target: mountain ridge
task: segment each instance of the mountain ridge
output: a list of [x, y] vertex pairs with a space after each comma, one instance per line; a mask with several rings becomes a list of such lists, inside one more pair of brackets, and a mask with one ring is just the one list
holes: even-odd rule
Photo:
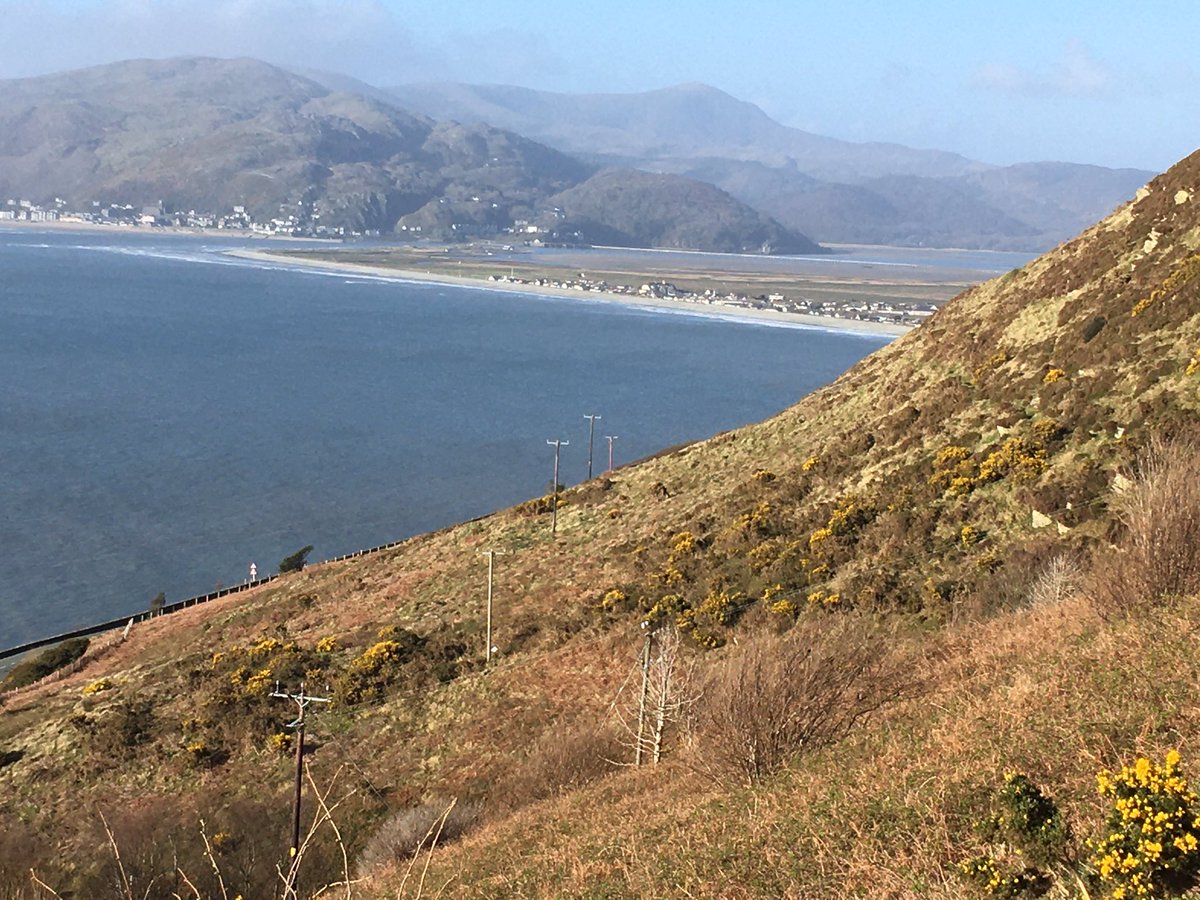
[[[388, 87], [387, 91], [408, 107], [466, 121], [485, 121], [510, 127], [553, 146], [595, 160], [703, 178], [800, 232], [833, 242], [946, 246], [955, 245], [981, 249], [1046, 250], [1108, 213], [1155, 173], [1146, 171], [1049, 162], [1000, 167], [944, 151], [915, 149], [883, 142], [855, 143], [816, 135], [779, 124], [758, 107], [709, 86], [684, 85], [633, 94], [563, 94], [509, 86], [429, 83]], [[959, 200], [951, 206], [954, 227], [947, 228], [937, 210], [922, 201], [922, 185], [935, 187], [944, 198]], [[1083, 191], [1062, 184], [1064, 170], [1088, 184]], [[871, 184], [880, 178], [890, 181], [890, 187]], [[1006, 181], [1025, 182], [1008, 187]]]
[[[390, 231], [406, 215], [425, 223], [419, 236], [437, 239], [493, 236], [545, 211], [549, 198], [587, 180], [597, 168], [513, 133], [483, 125], [463, 125], [411, 114], [373, 96], [331, 90], [311, 79], [250, 59], [224, 60], [197, 57], [168, 60], [140, 60], [0, 84], [0, 193], [46, 201], [59, 196], [78, 207], [96, 201], [219, 212], [243, 205], [261, 222], [277, 218], [336, 229]], [[701, 222], [707, 215], [758, 222], [759, 216], [725, 193], [709, 193], [704, 208], [674, 210], [674, 217]], [[774, 243], [816, 248], [808, 239], [770, 222]], [[717, 251], [742, 248], [748, 241], [734, 239], [693, 248]], [[691, 230], [702, 240], [704, 228]]]
[[[364, 559], [308, 568], [232, 599], [158, 620], [95, 649], [78, 672], [7, 700], [0, 721], [0, 840], [0, 879], [39, 877], [98, 896], [119, 874], [102, 849], [108, 832], [140, 879], [186, 872], [217, 893], [211, 857], [246, 896], [271, 896], [292, 769], [281, 708], [268, 697], [273, 680], [327, 684], [336, 704], [314, 716], [308, 766], [316, 786], [341, 785], [337, 835], [322, 827], [303, 871], [312, 889], [342, 878], [341, 852], [361, 861], [360, 896], [405, 896], [413, 844], [390, 840], [406, 817], [437, 816], [454, 799], [484, 811], [429, 857], [429, 878], [455, 896], [716, 893], [735, 884], [747, 896], [960, 897], [969, 892], [958, 865], [995, 848], [971, 826], [990, 817], [1004, 771], [1024, 771], [1072, 808], [1079, 837], [1103, 827], [1094, 772], [1181, 745], [1194, 759], [1200, 740], [1194, 697], [1200, 582], [1173, 598], [1119, 589], [1115, 608], [1101, 603], [1140, 564], [1120, 496], [1148, 482], [1135, 463], [1159, 439], [1185, 439], [1200, 413], [1200, 151], [1155, 179], [1115, 213], [1026, 266], [960, 294], [922, 325], [775, 417], [622, 468], [562, 492], [425, 536]], [[756, 684], [752, 647], [783, 648], [809, 647], [808, 657], [886, 674], [888, 694], [869, 710], [839, 706], [880, 686], [855, 680], [844, 697], [802, 666], [788, 683], [815, 684], [796, 709], [854, 714], [845, 731], [793, 749], [779, 766], [749, 775], [719, 767], [753, 725], [723, 731], [711, 725], [722, 686]], [[643, 622], [680, 634], [696, 676], [695, 729], [683, 717], [667, 724], [663, 765], [633, 768], [617, 717], [647, 647]], [[498, 549], [494, 630], [486, 632], [481, 553]], [[1045, 877], [1089, 879], [1083, 848], [1061, 856]], [[195, 837], [198, 820], [223, 835], [209, 858]], [[103, 801], [105, 823], [78, 813]], [[483, 663], [485, 633], [499, 652]], [[1194, 541], [1177, 545], [1196, 562]]]

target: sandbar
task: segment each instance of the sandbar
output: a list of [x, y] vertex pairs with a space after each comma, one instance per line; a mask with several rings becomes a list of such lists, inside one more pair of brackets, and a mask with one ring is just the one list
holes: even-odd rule
[[237, 258], [276, 265], [299, 267], [350, 275], [439, 284], [544, 296], [562, 297], [587, 302], [607, 302], [642, 308], [649, 308], [734, 319], [750, 322], [781, 324], [807, 328], [872, 335], [898, 336], [910, 331], [912, 326], [880, 322], [721, 305], [722, 304], [663, 299], [611, 292], [604, 292], [461, 277], [415, 270], [332, 261], [325, 259], [306, 259], [264, 251], [237, 249], [225, 252]]

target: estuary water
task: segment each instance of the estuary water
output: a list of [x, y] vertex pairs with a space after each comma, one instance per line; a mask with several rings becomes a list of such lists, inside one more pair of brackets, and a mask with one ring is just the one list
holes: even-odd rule
[[597, 413], [595, 471], [604, 469], [611, 434], [618, 464], [771, 415], [832, 379], [888, 339], [478, 289], [355, 278], [235, 260], [223, 251], [261, 241], [0, 230], [0, 648], [143, 609], [160, 590], [170, 602], [244, 580], [251, 561], [264, 576], [287, 554], [311, 542], [315, 561], [464, 520], [539, 494], [549, 485], [554, 455], [546, 440], [563, 438], [561, 481], [574, 484], [586, 476], [589, 413]]

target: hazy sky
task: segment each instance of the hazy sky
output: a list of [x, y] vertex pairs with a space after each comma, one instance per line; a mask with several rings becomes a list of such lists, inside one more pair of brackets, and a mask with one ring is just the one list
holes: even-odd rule
[[127, 58], [185, 55], [251, 56], [293, 67], [305, 66], [343, 72], [378, 85], [433, 80], [505, 83], [572, 92], [639, 91], [690, 81], [705, 82], [759, 105], [784, 124], [852, 141], [878, 140], [951, 150], [994, 163], [1052, 159], [1161, 170], [1200, 146], [1200, 67], [1195, 40], [1200, 31], [1200, 5], [1193, 0], [1159, 0], [1149, 3], [1060, 0], [1012, 0], [984, 5], [958, 1], [809, 3], [804, 0], [651, 3], [616, 0], [587, 4], [563, 0], [422, 0], [0, 0], [0, 77], [22, 77]]

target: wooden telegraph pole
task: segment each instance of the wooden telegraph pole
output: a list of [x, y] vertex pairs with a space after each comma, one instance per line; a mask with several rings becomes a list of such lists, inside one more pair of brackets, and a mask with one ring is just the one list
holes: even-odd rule
[[635, 754], [635, 766], [641, 766], [643, 762], [646, 706], [649, 686], [649, 678], [650, 660], [654, 629], [646, 622], [642, 623], [645, 633], [642, 658], [642, 682], [639, 702]]
[[485, 666], [490, 663], [490, 659], [492, 652], [492, 613], [494, 558], [497, 554], [503, 555], [502, 551], [491, 549], [481, 552], [488, 557], [488, 575], [486, 609], [486, 633]]
[[587, 471], [587, 480], [591, 480], [593, 476], [593, 450], [595, 423], [596, 420], [603, 417], [597, 414], [586, 414], [582, 417], [589, 420], [589, 441]]
[[605, 437], [608, 443], [608, 466], [607, 471], [611, 472], [613, 468], [613, 443], [619, 437], [616, 435], [606, 435]]
[[547, 440], [547, 444], [555, 446], [555, 452], [553, 476], [552, 515], [552, 536], [556, 535], [557, 515], [557, 505], [559, 482], [559, 470], [560, 450], [561, 446], [568, 446], [570, 441], [557, 439], [555, 440]]
[[303, 762], [306, 707], [312, 703], [330, 703], [329, 698], [311, 696], [305, 693], [305, 686], [302, 682], [298, 695], [281, 690], [277, 681], [276, 689], [270, 696], [274, 698], [288, 699], [296, 703], [298, 708], [298, 717], [284, 727], [294, 729], [296, 738], [295, 745], [295, 777], [293, 807], [293, 823], [292, 834], [285, 885], [285, 897], [295, 896], [295, 888], [298, 866], [298, 857], [300, 846], [301, 805], [303, 778]]

